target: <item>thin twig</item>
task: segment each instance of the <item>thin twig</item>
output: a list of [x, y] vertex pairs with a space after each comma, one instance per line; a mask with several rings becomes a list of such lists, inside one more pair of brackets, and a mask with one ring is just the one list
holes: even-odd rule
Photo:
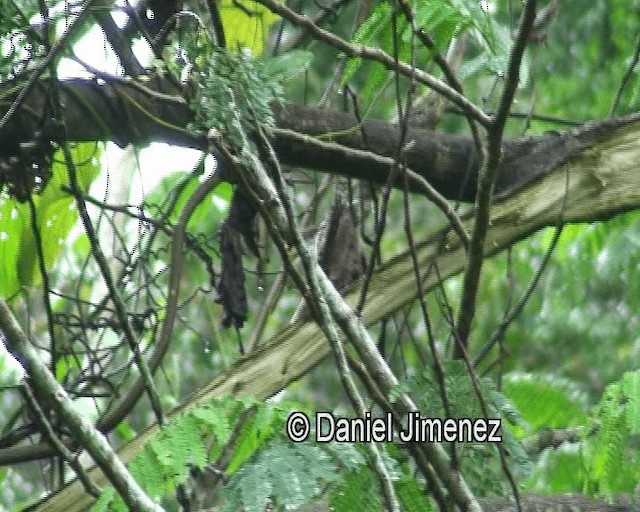
[[[447, 391], [444, 371], [436, 345], [435, 338], [428, 311], [425, 299], [425, 291], [423, 285], [423, 278], [417, 256], [415, 243], [412, 230], [412, 223], [409, 205], [408, 187], [405, 180], [405, 186], [403, 192], [404, 227], [408, 244], [408, 248], [411, 258], [417, 289], [417, 296], [423, 320], [427, 334], [428, 341], [432, 356], [433, 368], [438, 384], [438, 389], [443, 407], [447, 418], [453, 417]], [[456, 468], [458, 467], [457, 453], [455, 443], [452, 443], [450, 449], [452, 462], [452, 466]]]
[[487, 342], [476, 356], [474, 360], [474, 366], [477, 367], [495, 344], [497, 342], [502, 340], [507, 329], [521, 313], [524, 307], [528, 302], [542, 275], [545, 270], [558, 242], [563, 230], [564, 220], [564, 212], [566, 208], [567, 197], [569, 188], [569, 177], [568, 164], [565, 164], [566, 179], [565, 192], [557, 224], [550, 244], [538, 268], [526, 289], [517, 302], [514, 307], [509, 310], [498, 327]]
[[[170, 344], [174, 325], [177, 315], [183, 258], [182, 249], [186, 234], [187, 224], [193, 212], [206, 196], [210, 192], [222, 181], [217, 172], [198, 185], [185, 204], [173, 232], [173, 237], [171, 245], [170, 269], [167, 296], [167, 308], [158, 339], [155, 344], [154, 351], [148, 360], [148, 366], [151, 373], [155, 372], [162, 361]], [[128, 390], [125, 396], [119, 401], [102, 417], [98, 423], [102, 428], [115, 426], [137, 401], [145, 388], [145, 383], [141, 375]]]
[[35, 392], [39, 399], [51, 407], [60, 419], [74, 434], [77, 440], [87, 451], [119, 493], [130, 510], [157, 512], [161, 510], [144, 492], [115, 452], [104, 435], [92, 426], [88, 419], [78, 412], [69, 396], [51, 373], [26, 335], [6, 302], [0, 298], [0, 328], [11, 353], [18, 355], [18, 360], [30, 377]]
[[126, 308], [119, 292], [108, 262], [103, 252], [96, 232], [88, 212], [85, 200], [78, 182], [76, 167], [67, 142], [62, 147], [66, 166], [68, 170], [70, 185], [74, 195], [82, 223], [90, 243], [92, 254], [97, 264], [112, 301], [125, 338], [133, 355], [135, 363], [140, 372], [140, 376], [144, 381], [153, 411], [159, 424], [163, 424], [163, 416], [161, 402], [154, 383], [152, 374], [146, 361], [143, 356], [127, 314]]
[[319, 27], [308, 17], [300, 15], [286, 6], [274, 0], [255, 0], [273, 12], [288, 20], [292, 23], [307, 29], [312, 35], [338, 49], [350, 57], [358, 57], [379, 62], [389, 69], [409, 77], [414, 76], [417, 81], [426, 85], [441, 94], [461, 108], [484, 126], [488, 126], [492, 123], [492, 119], [473, 103], [444, 82], [423, 71], [416, 69], [408, 64], [397, 61], [383, 50], [359, 44], [352, 44], [334, 34]]
[[640, 37], [639, 35], [636, 41], [635, 50], [632, 59], [627, 68], [622, 78], [616, 93], [609, 115], [611, 117], [613, 117], [617, 111], [622, 94], [627, 85], [630, 78], [640, 58]]
[[43, 248], [42, 235], [38, 224], [37, 211], [35, 204], [31, 195], [27, 198], [30, 210], [30, 216], [31, 230], [33, 234], [36, 251], [38, 266], [42, 282], [42, 287], [43, 301], [47, 318], [47, 326], [50, 339], [51, 355], [51, 370], [54, 375], [57, 362], [58, 354], [55, 332], [54, 327], [53, 312], [49, 296], [50, 288], [49, 277], [46, 265]]

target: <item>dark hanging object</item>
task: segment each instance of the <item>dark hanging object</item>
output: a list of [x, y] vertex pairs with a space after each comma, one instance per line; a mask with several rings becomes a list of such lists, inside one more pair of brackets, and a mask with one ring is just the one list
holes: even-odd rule
[[229, 222], [225, 221], [221, 227], [220, 232], [221, 267], [220, 280], [218, 286], [219, 297], [218, 302], [222, 304], [225, 314], [222, 322], [224, 327], [234, 326], [238, 329], [242, 327], [247, 317], [248, 308], [245, 287], [245, 276], [242, 261], [242, 254], [240, 234], [230, 226]]
[[360, 247], [357, 227], [352, 211], [344, 201], [338, 199], [333, 207], [326, 231], [326, 235], [319, 261], [321, 266], [338, 291], [343, 291], [347, 288], [361, 276], [364, 270], [364, 259]]
[[257, 242], [256, 211], [240, 188], [236, 187], [232, 200], [228, 217], [222, 225], [220, 231], [221, 270], [218, 288], [219, 297], [218, 302], [222, 304], [225, 314], [223, 321], [223, 326], [228, 327], [232, 325], [238, 329], [242, 327], [247, 317], [248, 310], [242, 257], [245, 252], [243, 245], [255, 256], [259, 255]]
[[[317, 235], [318, 241], [322, 248], [319, 255], [319, 264], [338, 291], [342, 293], [362, 275], [365, 269], [365, 260], [360, 247], [357, 225], [354, 215], [348, 204], [343, 199], [337, 199], [332, 208], [327, 222], [321, 226]], [[307, 304], [302, 301], [293, 315], [291, 322], [293, 323], [310, 318]]]
[[234, 230], [241, 234], [245, 245], [248, 251], [255, 256], [259, 258], [257, 221], [256, 223], [257, 212], [243, 190], [239, 187], [236, 187], [232, 198], [229, 214], [227, 221]]
[[31, 140], [15, 141], [4, 146], [0, 151], [0, 190], [6, 188], [9, 195], [21, 202], [25, 202], [31, 194], [42, 192], [51, 177], [51, 165], [54, 148], [51, 140], [40, 130], [35, 132]]

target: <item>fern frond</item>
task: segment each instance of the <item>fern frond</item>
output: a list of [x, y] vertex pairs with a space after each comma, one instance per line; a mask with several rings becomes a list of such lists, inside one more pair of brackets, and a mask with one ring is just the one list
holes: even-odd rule
[[280, 437], [275, 439], [260, 450], [254, 458], [235, 472], [230, 478], [224, 492], [226, 504], [225, 510], [236, 510], [232, 507], [240, 506], [247, 510], [256, 510], [252, 504], [257, 503], [263, 506], [270, 502], [274, 507], [287, 509], [302, 506], [318, 497], [323, 487], [339, 480], [342, 476], [339, 462], [332, 457], [332, 453], [339, 453], [346, 445], [329, 444], [320, 446], [309, 443], [293, 443]]

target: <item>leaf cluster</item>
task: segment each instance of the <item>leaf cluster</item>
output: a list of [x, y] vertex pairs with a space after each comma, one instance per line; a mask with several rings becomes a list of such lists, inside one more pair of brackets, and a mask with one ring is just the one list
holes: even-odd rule
[[[351, 42], [379, 48], [405, 62], [416, 62], [423, 66], [425, 62], [431, 61], [436, 53], [444, 55], [451, 40], [467, 33], [476, 46], [475, 55], [461, 66], [458, 76], [462, 79], [481, 74], [503, 75], [506, 69], [510, 45], [510, 36], [508, 30], [503, 27], [476, 2], [465, 0], [454, 1], [447, 0], [419, 1], [410, 7], [413, 11], [414, 27], [429, 35], [433, 47], [426, 48], [415, 36], [413, 28], [394, 2], [384, 1], [377, 4], [370, 15], [360, 26], [352, 38]], [[390, 83], [391, 73], [379, 63], [366, 63], [361, 57], [352, 57], [347, 62], [342, 79], [343, 85], [356, 81], [358, 72], [365, 68], [366, 72], [360, 75], [365, 78], [359, 91], [359, 95], [366, 104], [377, 102], [384, 87]]]
[[254, 134], [260, 125], [273, 126], [275, 122], [271, 108], [271, 102], [283, 102], [284, 96], [283, 82], [293, 74], [302, 70], [309, 64], [311, 57], [307, 51], [294, 52], [278, 57], [254, 59], [249, 50], [245, 48], [235, 53], [221, 49], [214, 50], [201, 77], [199, 98], [193, 104], [197, 119], [195, 128], [207, 130], [214, 129], [225, 134], [233, 146], [237, 148], [242, 147], [244, 138], [241, 133]]
[[591, 417], [596, 434], [589, 438], [590, 431], [585, 431], [586, 441], [584, 445], [583, 457], [585, 461], [586, 487], [590, 493], [596, 493], [611, 497], [615, 492], [633, 491], [635, 486], [640, 480], [640, 450], [637, 445], [640, 432], [640, 371], [625, 373], [620, 380], [607, 387], [600, 402], [594, 409]]
[[[23, 286], [31, 286], [40, 282], [41, 278], [38, 263], [37, 238], [33, 231], [30, 205], [9, 197], [4, 191], [0, 196], [0, 219], [2, 226], [0, 235], [0, 296], [11, 297]], [[64, 247], [67, 236], [79, 218], [73, 196], [62, 187], [69, 185], [68, 172], [60, 150], [54, 153], [51, 170], [51, 178], [41, 194], [32, 196], [35, 214], [35, 222], [41, 238], [41, 248], [47, 269], [54, 264]], [[94, 143], [82, 143], [71, 148], [71, 152], [77, 172], [79, 185], [85, 192], [99, 173], [98, 159], [99, 151]]]
[[[295, 444], [284, 437], [286, 419], [291, 409], [300, 407], [295, 404], [269, 404], [252, 400], [223, 397], [178, 415], [152, 438], [129, 465], [129, 469], [146, 493], [158, 502], [162, 501], [168, 506], [175, 505], [173, 496], [178, 485], [185, 484], [194, 468], [202, 469], [209, 464], [215, 464], [228, 442], [233, 444], [233, 454], [224, 471], [229, 480], [222, 493], [224, 510], [263, 510], [267, 504], [283, 507], [300, 506], [318, 497], [328, 484], [341, 480], [341, 472], [349, 473], [363, 463], [363, 458], [354, 447], [327, 443], [321, 444], [303, 443]], [[125, 511], [125, 505], [112, 488], [106, 488], [93, 506], [92, 511]]]
[[[497, 389], [493, 380], [489, 378], [480, 379], [474, 384], [463, 362], [455, 360], [442, 363], [444, 375], [444, 392], [441, 387], [433, 367], [425, 367], [417, 374], [401, 381], [396, 389], [391, 392], [390, 399], [395, 400], [399, 392], [403, 390], [415, 397], [422, 416], [434, 418], [498, 418], [502, 420], [502, 434], [504, 449], [514, 470], [526, 476], [530, 469], [530, 461], [521, 444], [514, 434], [518, 429], [525, 427], [525, 422], [516, 405], [503, 393]], [[460, 457], [460, 463], [469, 481], [479, 495], [507, 495], [510, 490], [505, 481], [501, 466], [498, 447], [486, 444], [458, 444], [456, 448]], [[448, 410], [443, 403], [443, 395], [447, 396]]]
[[532, 453], [533, 466], [528, 479], [522, 481], [528, 491], [545, 492], [576, 492], [611, 498], [617, 493], [633, 492], [640, 477], [640, 452], [637, 446], [637, 439], [640, 432], [640, 372], [626, 372], [621, 379], [607, 386], [600, 401], [587, 414], [588, 404], [587, 394], [572, 382], [555, 376], [512, 373], [504, 381], [504, 392], [518, 407], [526, 422], [513, 432], [528, 445], [528, 439], [533, 439], [543, 434], [573, 430], [580, 434], [573, 440], [568, 439], [557, 446], [542, 446], [540, 453]]

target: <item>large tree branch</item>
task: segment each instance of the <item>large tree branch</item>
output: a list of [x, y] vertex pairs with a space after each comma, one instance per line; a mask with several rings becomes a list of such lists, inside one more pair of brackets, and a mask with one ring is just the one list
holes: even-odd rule
[[[121, 146], [159, 141], [207, 150], [206, 138], [185, 128], [192, 119], [192, 113], [176, 86], [167, 79], [152, 77], [149, 81], [73, 79], [62, 82], [60, 87], [69, 141], [112, 140]], [[277, 127], [313, 136], [306, 138], [288, 136], [286, 131], [275, 131], [273, 145], [282, 163], [362, 179], [385, 185], [390, 170], [387, 164], [370, 157], [369, 152], [389, 157], [395, 156], [401, 135], [399, 127], [379, 120], [366, 120], [361, 127], [355, 116], [292, 104], [274, 106]], [[505, 140], [503, 148], [503, 157], [498, 167], [494, 193], [498, 197], [507, 195], [532, 180], [545, 174], [581, 151], [595, 144], [612, 129], [639, 120], [638, 114], [625, 118], [589, 123], [573, 130], [560, 133], [552, 132], [533, 137]], [[477, 187], [478, 161], [475, 145], [470, 137], [410, 128], [407, 135], [406, 165], [430, 182], [436, 190], [449, 199], [472, 201]], [[0, 130], [0, 157], [5, 156], [20, 140], [29, 140], [40, 122], [47, 99], [46, 82], [39, 82], [27, 97], [11, 123]], [[0, 84], [0, 113], [8, 109], [20, 89], [15, 83]], [[334, 145], [316, 144], [315, 137]], [[419, 187], [414, 185], [411, 191], [420, 192]], [[350, 153], [349, 148], [363, 151]]]
[[[640, 159], [640, 124], [634, 123], [612, 129], [590, 148], [569, 159], [565, 165], [559, 165], [544, 177], [494, 204], [484, 253], [489, 257], [546, 226], [556, 225], [561, 214], [566, 222], [586, 222], [606, 219], [622, 212], [640, 208], [640, 175], [637, 171], [637, 163]], [[318, 327], [311, 323], [293, 325], [222, 373], [201, 389], [178, 412], [187, 410], [212, 398], [226, 394], [247, 394], [263, 399], [273, 395], [306, 373], [330, 353], [329, 345]], [[405, 253], [390, 260], [375, 274], [362, 315], [365, 325], [371, 325], [413, 300], [418, 290], [410, 253]], [[438, 265], [439, 273], [432, 272], [425, 276], [424, 291], [430, 290], [441, 280], [462, 270], [466, 255], [458, 238], [452, 231], [444, 230], [435, 233], [418, 246], [416, 255], [420, 266], [425, 269]], [[41, 506], [39, 510], [64, 510], [68, 512], [85, 510], [92, 499], [78, 483], [73, 483], [50, 498]], [[119, 452], [127, 463], [158, 428], [153, 426]], [[0, 450], [0, 465], [17, 462], [16, 451]], [[89, 475], [99, 486], [105, 481], [97, 469]], [[347, 295], [349, 304], [355, 304], [358, 298], [358, 289]], [[442, 237], [446, 237], [446, 251], [440, 251]], [[465, 219], [467, 227], [473, 221]]]

